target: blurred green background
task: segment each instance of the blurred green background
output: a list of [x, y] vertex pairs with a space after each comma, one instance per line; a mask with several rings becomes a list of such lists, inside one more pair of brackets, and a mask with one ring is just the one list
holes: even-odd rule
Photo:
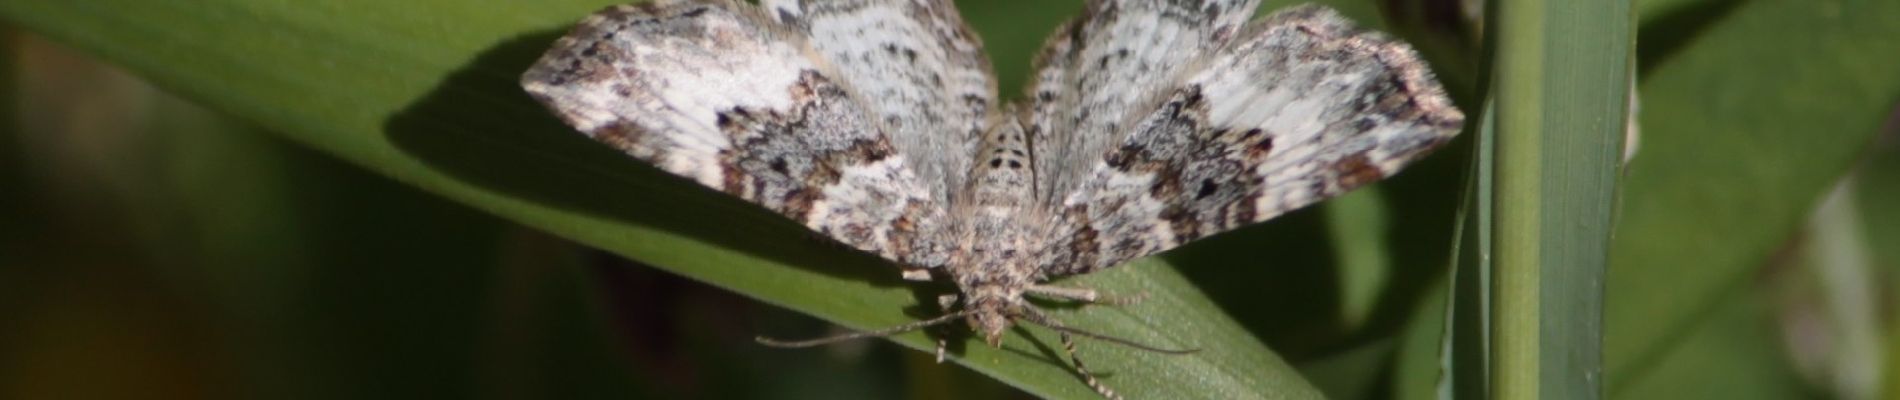
[[[970, 370], [882, 340], [794, 351], [756, 347], [755, 334], [799, 336], [839, 330], [824, 320], [867, 326], [911, 319], [905, 311], [932, 289], [889, 284], [885, 267], [827, 246], [789, 226], [576, 141], [512, 88], [512, 77], [570, 21], [610, 1], [368, 2], [0, 0], [0, 292], [0, 398], [968, 398], [1087, 397], [1085, 388], [1046, 353], [966, 349]], [[1900, 1], [1657, 0], [1638, 2], [1637, 133], [1623, 185], [1606, 298], [1606, 395], [1620, 398], [1872, 398], [1900, 396], [1900, 295], [1900, 47]], [[1188, 323], [1160, 324], [1117, 313], [1087, 327], [1119, 335], [1139, 328], [1225, 335], [1266, 348], [1204, 348], [1262, 364], [1228, 368], [1253, 379], [1206, 397], [1297, 396], [1312, 388], [1337, 399], [1431, 398], [1437, 391], [1447, 274], [1471, 144], [1468, 137], [1388, 182], [1274, 221], [1171, 252], [1100, 280], [1109, 288], [1165, 288], [1187, 299], [1132, 311], [1183, 315]], [[1468, 115], [1478, 115], [1482, 27], [1476, 5], [1452, 1], [1336, 1], [1324, 2], [1419, 46]], [[1042, 36], [1080, 7], [1079, 1], [959, 4], [989, 46], [1004, 95], [1012, 97]], [[1096, 347], [1090, 364], [1133, 393], [1195, 393], [1196, 377], [1167, 375], [1175, 359]]]

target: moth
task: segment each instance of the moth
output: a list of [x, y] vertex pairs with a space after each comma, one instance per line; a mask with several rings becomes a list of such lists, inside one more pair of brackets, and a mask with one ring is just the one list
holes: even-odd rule
[[1215, 234], [1269, 219], [1386, 177], [1455, 137], [1464, 119], [1411, 47], [1378, 33], [1358, 29], [1331, 9], [1297, 5], [1253, 21], [1258, 0], [1091, 0], [1083, 14], [1061, 26], [1043, 45], [1020, 103], [1002, 104], [982, 42], [947, 0], [763, 0], [761, 6], [726, 0], [662, 0], [610, 7], [584, 19], [521, 77], [524, 89], [579, 132], [653, 166], [774, 211], [838, 242], [889, 260], [906, 279], [952, 281], [960, 293], [940, 298], [946, 315], [878, 331], [794, 343], [761, 338], [768, 345], [803, 347], [963, 321], [994, 347], [1014, 323], [1027, 322], [1056, 330], [1078, 374], [1100, 395], [1116, 398], [1076, 357], [1071, 333], [1140, 346], [1069, 327], [1024, 300], [1026, 295], [1089, 303], [1112, 301], [1093, 289], [1045, 284], [1052, 279], [1095, 272]]

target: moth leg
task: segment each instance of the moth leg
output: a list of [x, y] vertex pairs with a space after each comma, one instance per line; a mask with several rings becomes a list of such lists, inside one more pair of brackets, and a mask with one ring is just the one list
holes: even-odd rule
[[1032, 311], [1022, 316], [1035, 323], [1043, 325], [1058, 332], [1060, 341], [1073, 364], [1074, 370], [1084, 379], [1086, 384], [1097, 393], [1109, 399], [1122, 400], [1122, 397], [1097, 379], [1088, 369], [1075, 350], [1075, 341], [1064, 325], [1052, 318], [1039, 312]]
[[951, 310], [959, 299], [959, 295], [955, 294], [945, 294], [937, 297], [937, 300], [942, 310], [947, 312]]
[[1087, 385], [1092, 389], [1106, 398], [1110, 399], [1121, 400], [1121, 396], [1105, 385], [1100, 382], [1087, 368], [1077, 354], [1075, 350], [1075, 342], [1069, 333], [1065, 332], [1059, 332], [1059, 336], [1064, 348], [1074, 365], [1076, 372], [1083, 376]]
[[932, 280], [929, 270], [924, 268], [903, 268], [901, 273], [902, 279], [910, 281], [927, 282]]
[[1028, 293], [1042, 296], [1063, 299], [1092, 303], [1097, 302], [1101, 297], [1096, 290], [1089, 288], [1076, 288], [1047, 285], [1032, 285], [1027, 288]]
[[[935, 356], [935, 361], [940, 364], [944, 362], [946, 358], [947, 346], [947, 335], [941, 335], [936, 339]], [[942, 310], [948, 313], [960, 298], [957, 294], [945, 294], [937, 297], [937, 300]]]
[[1106, 296], [1091, 288], [1076, 288], [1048, 285], [1032, 285], [1026, 289], [1029, 293], [1046, 297], [1078, 301], [1087, 303], [1120, 306], [1125, 306], [1139, 303], [1147, 297], [1148, 293], [1144, 291], [1132, 297]]

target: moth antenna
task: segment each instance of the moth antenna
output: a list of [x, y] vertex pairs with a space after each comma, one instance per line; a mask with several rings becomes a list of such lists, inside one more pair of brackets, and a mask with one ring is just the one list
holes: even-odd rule
[[862, 331], [827, 337], [797, 341], [784, 341], [764, 336], [759, 336], [754, 339], [762, 345], [781, 348], [805, 348], [864, 338], [884, 337], [916, 330], [923, 328], [950, 322], [969, 315], [971, 311], [962, 311], [943, 315], [929, 320], [914, 322], [874, 331]]
[[1033, 308], [1026, 308], [1027, 313], [1023, 314], [1024, 320], [1062, 333], [1077, 335], [1146, 351], [1172, 355], [1182, 355], [1191, 354], [1199, 351], [1199, 349], [1164, 349], [1120, 338], [1068, 327], [1056, 321], [1050, 317]]

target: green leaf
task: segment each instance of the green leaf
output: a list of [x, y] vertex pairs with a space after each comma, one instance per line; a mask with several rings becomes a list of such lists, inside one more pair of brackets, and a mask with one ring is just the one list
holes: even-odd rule
[[[80, 2], [0, 1], [0, 18], [120, 63], [161, 86], [218, 110], [254, 121], [291, 140], [397, 180], [493, 214], [753, 297], [855, 328], [873, 328], [913, 321], [934, 313], [928, 291], [898, 280], [890, 267], [872, 257], [828, 246], [791, 222], [655, 170], [577, 136], [520, 93], [514, 78], [574, 20], [608, 3], [596, 0], [489, 2], [477, 7], [450, 1], [386, 2], [355, 0], [310, 3], [266, 0], [98, 0]], [[1259, 228], [1071, 282], [1123, 294], [1149, 293], [1150, 299], [1134, 307], [1060, 311], [1071, 325], [1163, 346], [1205, 349], [1190, 356], [1163, 356], [1084, 341], [1081, 354], [1110, 385], [1132, 397], [1318, 397], [1312, 386], [1262, 343], [1260, 330], [1247, 328], [1199, 289], [1220, 266], [1259, 251], [1243, 239], [1293, 231]], [[1041, 396], [1070, 398], [1094, 397], [1071, 371], [1049, 333], [1032, 328], [1016, 331], [1000, 350], [955, 340], [955, 361]], [[997, 53], [999, 74], [1007, 81], [1021, 77], [1028, 51], [1075, 4], [1061, 4], [1056, 12], [969, 14], [991, 46]], [[1374, 326], [1412, 309], [1404, 303], [1368, 305], [1363, 298], [1351, 301]], [[1225, 279], [1228, 292], [1258, 297], [1260, 281]], [[1269, 303], [1238, 310], [1270, 313], [1306, 308], [1303, 303]], [[902, 344], [922, 350], [931, 344], [922, 333], [897, 337]], [[1187, 265], [1202, 276], [1192, 282], [1171, 265]], [[964, 4], [964, 9], [1011, 10], [1016, 8]], [[1414, 296], [1421, 286], [1396, 275], [1388, 281], [1413, 285]], [[1312, 264], [1302, 271], [1324, 270], [1330, 264]], [[761, 332], [784, 336], [816, 332]], [[1396, 259], [1421, 251], [1401, 249]], [[1287, 217], [1311, 221], [1315, 213]]]
[[[1900, 139], [1900, 132], [1889, 128], [1880, 139], [1874, 153], [1853, 179], [1855, 185], [1859, 185], [1859, 196], [1852, 201], [1864, 218], [1861, 223], [1865, 230], [1864, 239], [1871, 248], [1871, 256], [1876, 276], [1884, 277], [1878, 281], [1878, 293], [1882, 294], [1877, 309], [1883, 322], [1879, 327], [1885, 351], [1881, 354], [1883, 368], [1882, 373], [1891, 376], [1900, 366], [1900, 326], [1893, 321], [1900, 321], [1900, 296], [1890, 295], [1900, 292], [1900, 211], [1890, 204], [1900, 204]], [[1880, 394], [1888, 398], [1900, 395], [1900, 379], [1883, 379], [1880, 383]]]
[[[1889, 1], [1788, 1], [1650, 0], [1638, 5], [1644, 13], [1639, 39], [1640, 151], [1626, 172], [1606, 291], [1604, 357], [1609, 395], [1650, 399], [1671, 389], [1707, 386], [1696, 382], [1721, 382], [1729, 388], [1775, 393], [1787, 387], [1786, 376], [1762, 375], [1786, 369], [1763, 364], [1785, 362], [1769, 353], [1736, 357], [1723, 351], [1759, 352], [1772, 341], [1760, 339], [1770, 327], [1765, 323], [1722, 323], [1735, 301], [1759, 301], [1736, 294], [1779, 249], [1814, 203], [1862, 149], [1900, 95], [1900, 79], [1882, 71], [1900, 61], [1899, 8]], [[1430, 399], [1439, 371], [1439, 353], [1412, 348], [1440, 344], [1444, 323], [1420, 315], [1400, 351], [1399, 396]], [[1710, 340], [1747, 344], [1710, 347]], [[1736, 379], [1738, 369], [1760, 378]], [[1875, 233], [1890, 225], [1868, 223]], [[1869, 207], [1870, 214], [1893, 208]]]
[[1496, 128], [1493, 248], [1493, 395], [1506, 399], [1540, 398], [1589, 399], [1601, 397], [1603, 283], [1611, 234], [1612, 209], [1628, 106], [1634, 51], [1631, 5], [1629, 0], [1588, 2], [1501, 0], [1492, 8], [1496, 39], [1492, 77]]
[[1628, 167], [1607, 285], [1605, 362], [1610, 396], [1630, 395], [1676, 372], [1662, 373], [1666, 360], [1730, 294], [1747, 284], [1792, 235], [1825, 192], [1863, 152], [1900, 96], [1900, 76], [1890, 72], [1900, 57], [1900, 3], [1888, 1], [1830, 1], [1762, 0], [1705, 2], [1669, 8], [1664, 15], [1651, 16], [1642, 29], [1640, 138], [1637, 155]]
[[1623, 398], [1648, 399], [1785, 399], [1817, 397], [1799, 379], [1786, 355], [1781, 351], [1784, 347], [1770, 314], [1770, 308], [1760, 294], [1752, 291], [1738, 291], [1724, 295], [1720, 303], [1686, 332], [1679, 342], [1658, 356], [1656, 362], [1640, 380], [1633, 380], [1623, 386], [1616, 395]]

